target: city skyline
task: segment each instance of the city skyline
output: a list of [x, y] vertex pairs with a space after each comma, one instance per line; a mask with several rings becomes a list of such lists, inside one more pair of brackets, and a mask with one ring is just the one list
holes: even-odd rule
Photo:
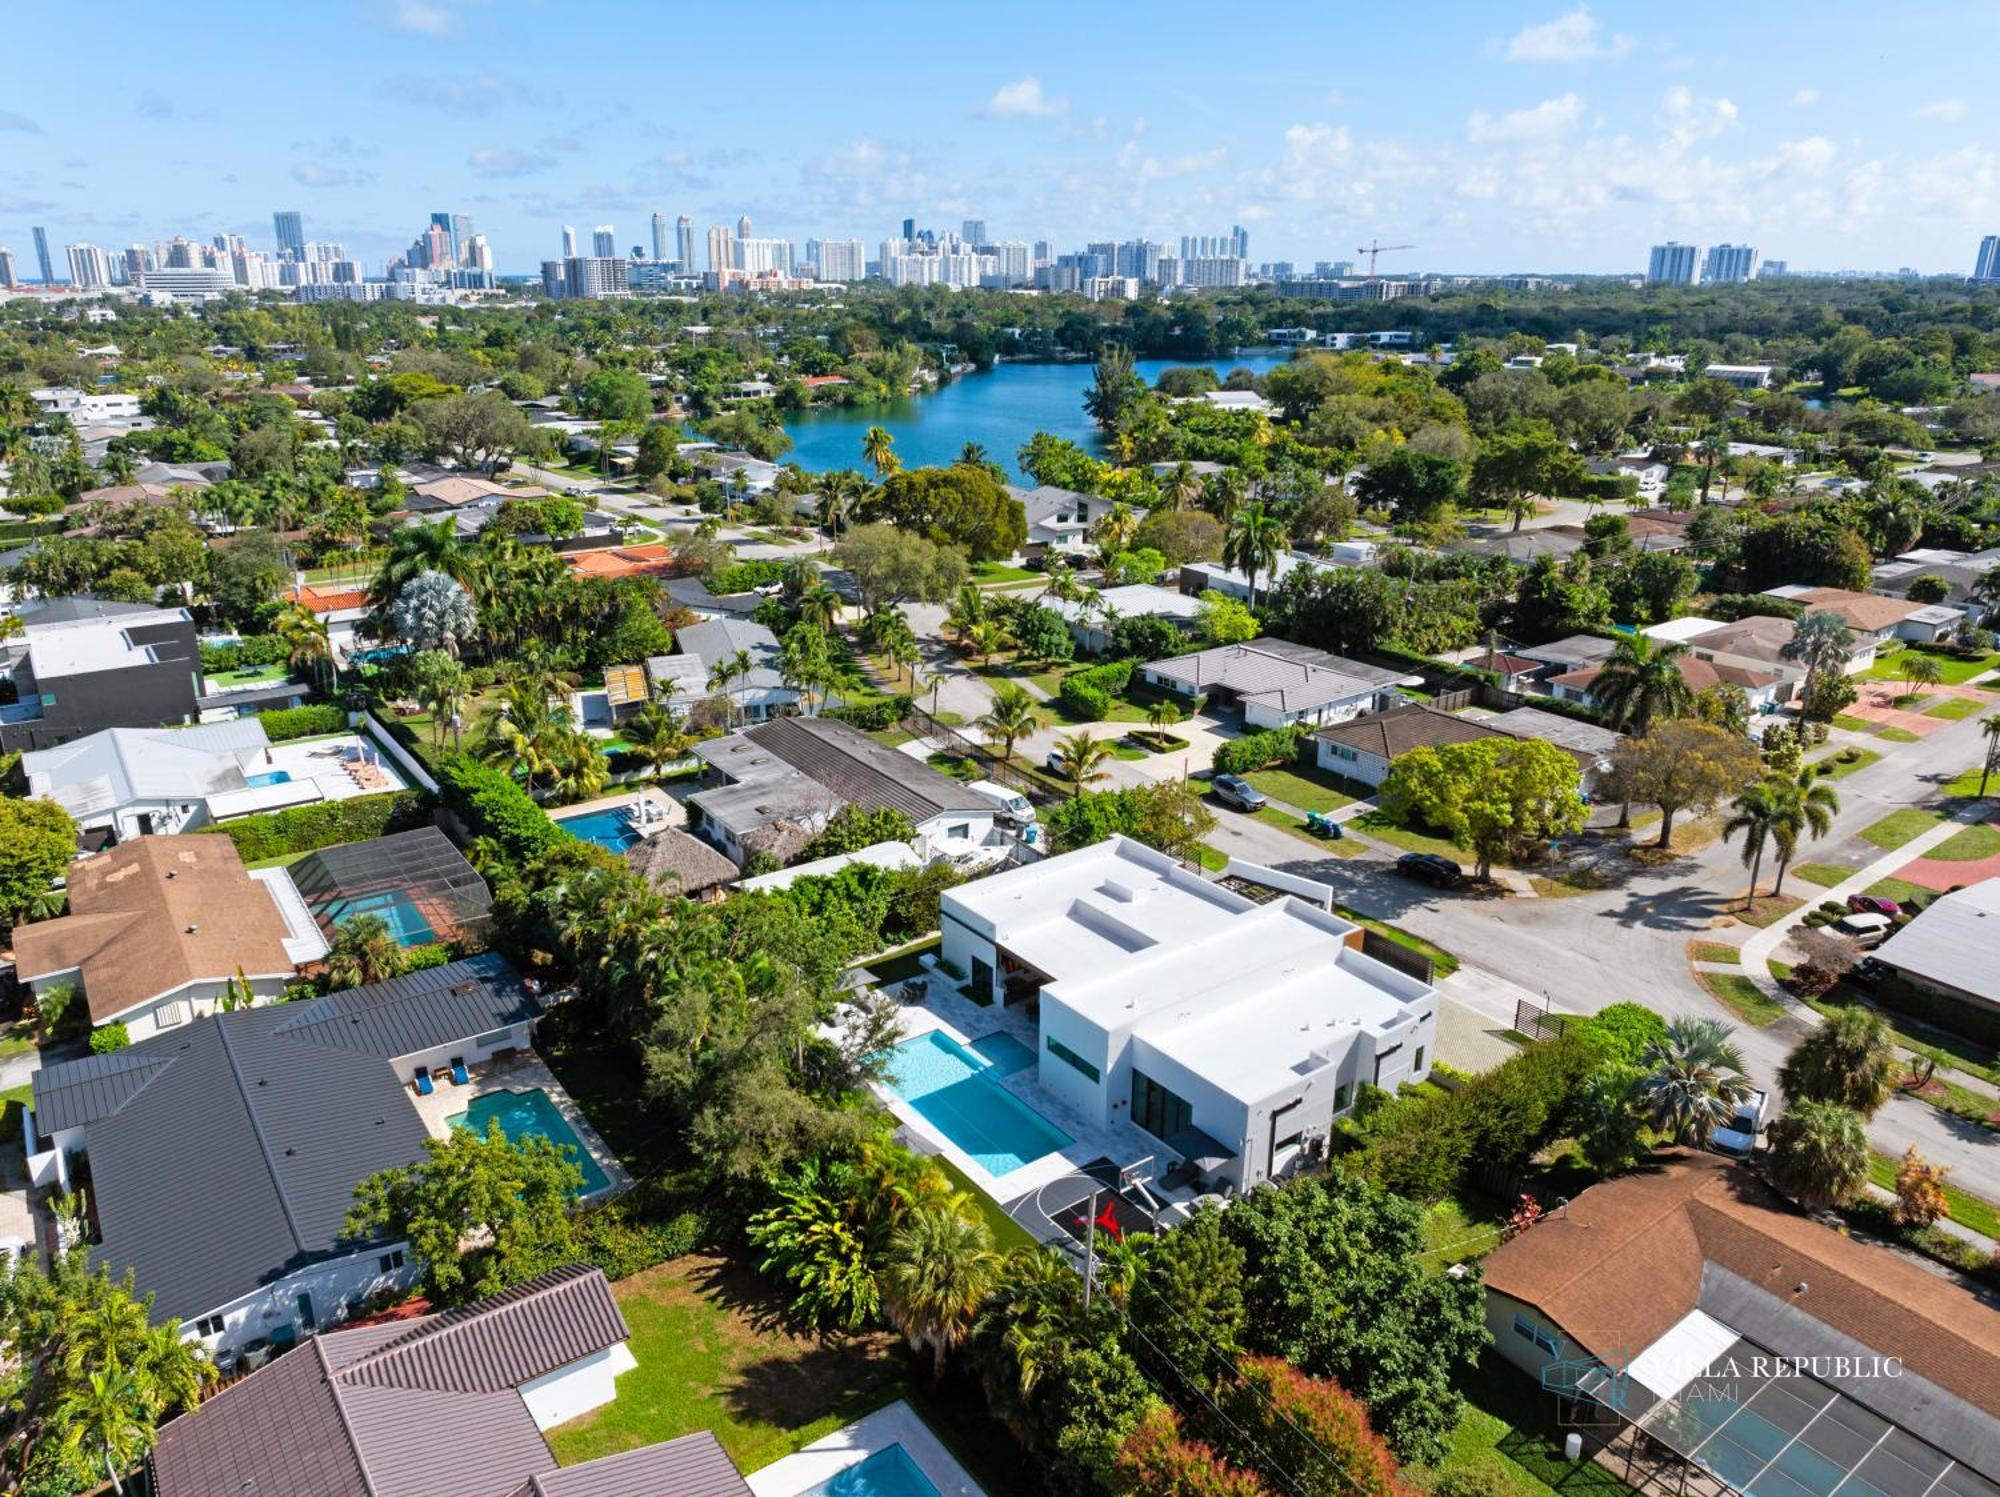
[[[1977, 53], [2000, 41], [1992, 7], [1934, 3], [1888, 39], [1864, 22], [1790, 4], [1749, 12], [1699, 3], [1668, 15], [1629, 6], [1446, 9], [1425, 32], [1423, 86], [1402, 65], [1412, 38], [1388, 16], [1342, 17], [1340, 67], [1218, 63], [1193, 24], [1138, 29], [1066, 16], [1077, 43], [1055, 54], [1016, 28], [996, 37], [972, 20], [939, 19], [917, 36], [884, 26], [879, 64], [897, 90], [855, 88], [852, 25], [806, 13], [758, 39], [755, 80], [781, 107], [749, 111], [729, 70], [684, 69], [664, 106], [632, 104], [653, 58], [729, 55], [721, 17], [663, 17], [602, 3], [565, 12], [580, 36], [614, 28], [625, 40], [593, 68], [592, 87], [536, 82], [546, 16], [514, 0], [373, 0], [347, 7], [309, 76], [273, 65], [297, 35], [256, 14], [204, 27], [213, 0], [193, 0], [172, 28], [136, 4], [109, 5], [97, 109], [77, 111], [61, 66], [22, 80], [0, 116], [0, 241], [32, 265], [31, 226], [45, 224], [55, 245], [237, 234], [268, 245], [273, 210], [293, 207], [377, 271], [441, 200], [480, 223], [502, 274], [528, 275], [557, 250], [561, 225], [616, 224], [618, 252], [649, 242], [651, 214], [692, 218], [696, 239], [746, 213], [771, 237], [883, 240], [907, 217], [943, 232], [977, 219], [996, 240], [1164, 239], [1245, 224], [1259, 260], [1344, 260], [1369, 241], [1413, 244], [1384, 270], [1641, 272], [1651, 243], [1751, 243], [1800, 267], [1969, 271], [1971, 248], [2000, 221], [2000, 141], [1991, 117], [1951, 93], [1932, 64], [1940, 34]], [[29, 12], [15, 20], [24, 49], [62, 57], [61, 18]], [[1259, 14], [1274, 38], [1322, 16], [1279, 6]], [[231, 116], [293, 122], [235, 131]]]

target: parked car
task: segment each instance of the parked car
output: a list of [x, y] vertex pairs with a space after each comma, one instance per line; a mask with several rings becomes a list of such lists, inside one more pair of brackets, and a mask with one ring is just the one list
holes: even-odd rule
[[1873, 913], [1895, 918], [1903, 913], [1902, 907], [1897, 901], [1880, 896], [1858, 893], [1847, 897], [1846, 904], [1848, 911], [1858, 913]]
[[1429, 883], [1442, 888], [1458, 888], [1466, 882], [1464, 872], [1459, 864], [1440, 855], [1413, 852], [1404, 854], [1397, 859], [1396, 870], [1402, 876]]
[[1829, 928], [1836, 934], [1850, 938], [1863, 948], [1878, 946], [1893, 933], [1893, 923], [1887, 915], [1873, 912], [1854, 912], [1833, 923]]
[[1263, 808], [1268, 803], [1265, 795], [1241, 777], [1233, 774], [1219, 774], [1211, 781], [1211, 788], [1216, 798], [1224, 804], [1246, 812], [1254, 812]]
[[1742, 1159], [1750, 1157], [1765, 1126], [1768, 1109], [1768, 1094], [1762, 1089], [1756, 1089], [1751, 1096], [1737, 1105], [1727, 1125], [1714, 1128], [1709, 1145], [1715, 1152]]
[[1864, 988], [1873, 988], [1892, 973], [1892, 969], [1879, 959], [1871, 956], [1863, 958], [1849, 973], [1849, 980]]

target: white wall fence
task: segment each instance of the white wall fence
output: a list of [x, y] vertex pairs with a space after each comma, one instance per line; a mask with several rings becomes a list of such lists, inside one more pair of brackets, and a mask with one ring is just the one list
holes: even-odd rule
[[405, 776], [434, 796], [440, 793], [440, 786], [410, 751], [367, 711], [349, 713], [350, 725], [366, 733], [385, 754], [390, 757]]

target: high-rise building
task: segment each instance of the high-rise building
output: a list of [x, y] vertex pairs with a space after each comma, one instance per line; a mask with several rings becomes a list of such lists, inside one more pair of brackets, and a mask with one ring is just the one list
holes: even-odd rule
[[128, 247], [123, 256], [126, 282], [137, 285], [153, 264], [151, 252], [143, 244], [135, 244]]
[[676, 258], [683, 273], [690, 273], [694, 270], [695, 248], [693, 221], [690, 215], [684, 213], [678, 216], [676, 223]]
[[1759, 278], [1781, 277], [1789, 274], [1788, 261], [1780, 259], [1767, 259], [1761, 263], [1758, 273]]
[[1760, 257], [1754, 246], [1725, 243], [1710, 246], [1704, 258], [1702, 280], [1708, 283], [1725, 284], [1744, 283], [1756, 277]]
[[907, 217], [901, 223], [901, 239], [907, 242], [914, 241], [917, 237], [915, 218]]
[[1982, 239], [1976, 259], [1974, 278], [1981, 280], [2000, 280], [2000, 235], [1988, 235]]
[[562, 229], [562, 256], [564, 260], [576, 257], [578, 247], [577, 230], [572, 226], [564, 225]]
[[46, 229], [40, 226], [34, 226], [32, 231], [37, 257], [41, 284], [46, 287], [55, 284], [55, 277]]
[[1646, 279], [1650, 284], [1695, 285], [1701, 269], [1702, 253], [1700, 246], [1669, 241], [1664, 244], [1652, 247]]
[[597, 225], [593, 231], [593, 258], [608, 259], [617, 258], [616, 239], [615, 228], [611, 225]]
[[863, 280], [866, 274], [866, 251], [863, 242], [855, 240], [818, 240], [809, 245], [808, 252], [815, 266], [818, 279], [824, 282], [851, 282]]
[[739, 216], [736, 227], [736, 236], [739, 241], [748, 240], [751, 236], [752, 221], [748, 214]]
[[669, 259], [668, 221], [664, 213], [656, 212], [651, 217], [651, 258], [656, 261], [663, 261]]
[[282, 210], [274, 213], [273, 220], [278, 251], [281, 257], [293, 259], [303, 259], [304, 238], [302, 213], [295, 210]]
[[982, 219], [968, 219], [963, 220], [961, 228], [961, 238], [966, 245], [974, 247], [984, 246], [989, 243], [986, 222]]
[[1231, 254], [1238, 259], [1246, 259], [1248, 252], [1248, 230], [1241, 225], [1232, 227], [1231, 242]]
[[707, 238], [708, 269], [712, 272], [724, 272], [738, 267], [736, 257], [736, 242], [727, 226], [718, 224], [710, 228]]
[[472, 216], [464, 214], [453, 214], [451, 220], [451, 235], [454, 251], [461, 265], [465, 263], [466, 246], [476, 233]]
[[453, 229], [454, 215], [447, 211], [433, 211], [429, 217], [429, 225], [443, 236], [446, 256], [451, 264], [457, 264], [460, 248]]
[[489, 243], [485, 235], [473, 232], [465, 243], [463, 264], [467, 268], [491, 273], [494, 267]]
[[10, 248], [0, 247], [0, 289], [17, 289], [19, 284], [14, 254]]
[[72, 287], [79, 290], [96, 289], [108, 286], [111, 282], [109, 262], [102, 249], [92, 243], [68, 245], [66, 249]]

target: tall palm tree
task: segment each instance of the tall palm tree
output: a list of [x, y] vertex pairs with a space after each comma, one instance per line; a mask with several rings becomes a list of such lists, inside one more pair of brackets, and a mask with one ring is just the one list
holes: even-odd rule
[[1058, 774], [1069, 783], [1074, 796], [1081, 797], [1090, 785], [1108, 777], [1108, 772], [1102, 767], [1112, 756], [1109, 744], [1081, 730], [1060, 739], [1055, 750]]
[[1656, 1127], [1679, 1143], [1704, 1146], [1716, 1127], [1728, 1122], [1738, 1104], [1748, 1099], [1753, 1089], [1744, 1075], [1744, 1060], [1727, 1023], [1709, 1018], [1669, 1020], [1663, 1037], [1648, 1048], [1643, 1063], [1647, 1070], [1638, 1083], [1638, 1098]]
[[900, 469], [901, 463], [894, 450], [894, 436], [880, 425], [870, 427], [864, 435], [862, 446], [863, 459], [876, 471], [879, 480]]
[[1899, 1066], [1893, 1033], [1881, 1015], [1867, 1008], [1849, 1007], [1836, 1011], [1792, 1048], [1778, 1071], [1779, 1084], [1788, 1099], [1827, 1102], [1854, 1109], [1866, 1119], [1878, 1112], [1894, 1090]]
[[800, 624], [816, 628], [829, 635], [836, 626], [842, 604], [839, 595], [829, 586], [819, 581], [800, 594], [794, 605], [795, 617]]
[[438, 571], [463, 580], [471, 553], [456, 533], [456, 522], [449, 517], [434, 524], [418, 523], [397, 528], [391, 536], [389, 546], [370, 588], [370, 605], [385, 610], [408, 582], [425, 571]]
[[539, 677], [522, 677], [511, 682], [481, 710], [474, 752], [482, 761], [502, 766], [521, 776], [531, 794], [536, 792], [540, 778], [553, 772], [555, 751], [569, 728], [567, 709], [552, 706], [546, 681]]
[[1644, 737], [1656, 719], [1687, 715], [1692, 709], [1695, 695], [1681, 672], [1681, 662], [1689, 649], [1681, 642], [1660, 642], [1638, 632], [1620, 637], [1590, 688], [1590, 694], [1614, 727], [1633, 736]]
[[1190, 509], [1199, 502], [1203, 493], [1203, 485], [1200, 477], [1188, 462], [1182, 461], [1167, 476], [1162, 491], [1173, 509], [1180, 510]]
[[1146, 715], [1149, 725], [1153, 728], [1155, 741], [1162, 748], [1166, 747], [1167, 730], [1181, 721], [1183, 714], [1178, 704], [1163, 698], [1148, 704]]
[[319, 617], [299, 603], [293, 602], [284, 606], [274, 621], [273, 630], [286, 645], [288, 665], [322, 687], [328, 684], [326, 679], [331, 667], [331, 650], [327, 626]]
[[987, 598], [975, 584], [967, 583], [961, 586], [951, 602], [943, 625], [962, 643], [966, 642], [973, 627], [989, 618]]
[[1038, 710], [1033, 699], [1025, 689], [1008, 681], [995, 688], [992, 707], [976, 722], [989, 740], [1003, 745], [1003, 763], [1010, 763], [1017, 739], [1041, 729], [1046, 720]]
[[971, 624], [965, 632], [966, 643], [981, 660], [981, 664], [990, 664], [993, 656], [1008, 645], [1010, 637], [1004, 625], [997, 620], [982, 618]]
[[589, 799], [601, 793], [609, 783], [610, 769], [599, 740], [585, 733], [566, 728], [556, 743], [550, 756], [553, 792], [558, 801], [567, 802]]
[[670, 764], [684, 758], [693, 740], [682, 717], [661, 703], [648, 701], [620, 727], [620, 734], [631, 749], [657, 776]]
[[1015, 1251], [1006, 1263], [1001, 1282], [989, 1304], [981, 1329], [982, 1338], [990, 1333], [996, 1338], [1012, 1368], [1012, 1387], [993, 1390], [996, 1402], [1023, 1400], [1032, 1394], [1045, 1372], [1059, 1361], [1065, 1350], [1083, 1340], [1085, 1323], [1080, 1278], [1068, 1259], [1055, 1248], [1045, 1246]]
[[1783, 646], [1781, 653], [1785, 659], [1799, 662], [1805, 670], [1802, 693], [1802, 717], [1819, 695], [1819, 683], [1833, 673], [1844, 672], [1853, 648], [1853, 630], [1838, 616], [1823, 609], [1807, 613], [1795, 622], [1793, 638]]
[[430, 570], [419, 574], [400, 589], [391, 610], [391, 622], [396, 632], [418, 649], [441, 649], [456, 659], [463, 644], [473, 638], [477, 628], [476, 612], [464, 586], [442, 571]]
[[[1985, 798], [1990, 778], [2000, 767], [2000, 713], [1981, 721], [1981, 732], [1986, 741], [1981, 773], [1979, 796]], [[2000, 572], [2000, 568], [1995, 568], [1993, 572]]]
[[1867, 1183], [1869, 1151], [1861, 1114], [1832, 1102], [1799, 1100], [1789, 1102], [1785, 1112], [1772, 1124], [1769, 1134], [1769, 1174], [1773, 1183], [1810, 1211], [1846, 1204], [1859, 1196]]
[[411, 657], [407, 670], [417, 701], [430, 717], [434, 744], [442, 744], [445, 728], [449, 725], [453, 733], [455, 747], [458, 741], [459, 718], [468, 684], [467, 673], [461, 664], [442, 651], [422, 651]]
[[1721, 834], [1725, 842], [1740, 833], [1745, 838], [1741, 857], [1749, 871], [1749, 886], [1745, 902], [1746, 910], [1754, 903], [1763, 854], [1772, 833], [1776, 814], [1776, 803], [1769, 783], [1760, 782], [1746, 788], [1732, 803], [1730, 816], [1723, 825]]
[[974, 441], [968, 441], [963, 445], [957, 461], [958, 466], [985, 467], [990, 464], [990, 454], [984, 444]]
[[1259, 575], [1272, 575], [1287, 543], [1287, 534], [1282, 521], [1260, 500], [1243, 505], [1230, 519], [1224, 547], [1224, 564], [1245, 573], [1248, 586], [1248, 603], [1254, 609], [1256, 602], [1256, 583]]
[[1091, 527], [1090, 536], [1097, 548], [1101, 562], [1108, 570], [1115, 556], [1129, 549], [1137, 529], [1138, 521], [1130, 508], [1122, 503], [1117, 503]]
[[915, 1350], [931, 1350], [935, 1375], [941, 1378], [948, 1355], [962, 1343], [999, 1280], [1002, 1260], [993, 1247], [991, 1232], [982, 1218], [939, 1204], [924, 1204], [911, 1209], [891, 1239], [888, 1262], [882, 1275], [883, 1312]]
[[1832, 784], [1822, 779], [1816, 766], [1802, 766], [1794, 776], [1773, 776], [1770, 781], [1773, 803], [1771, 834], [1779, 859], [1772, 893], [1774, 898], [1781, 895], [1783, 877], [1797, 849], [1801, 836], [1816, 840], [1830, 831], [1833, 815], [1839, 811], [1839, 797]]
[[84, 1381], [68, 1389], [54, 1414], [67, 1454], [100, 1464], [116, 1493], [124, 1493], [122, 1474], [138, 1465], [152, 1441], [155, 1423], [133, 1373], [115, 1366], [90, 1371]]

